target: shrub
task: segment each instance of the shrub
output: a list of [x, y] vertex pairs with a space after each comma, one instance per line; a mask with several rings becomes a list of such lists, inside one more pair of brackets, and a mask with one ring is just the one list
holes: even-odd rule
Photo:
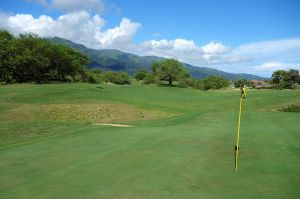
[[300, 105], [292, 104], [289, 105], [280, 109], [279, 110], [279, 111], [288, 112], [300, 112]]
[[113, 72], [112, 71], [104, 73], [104, 80], [107, 82], [116, 83], [114, 84], [119, 84], [123, 85], [124, 84], [128, 84], [130, 83], [129, 76], [127, 73], [123, 72]]
[[144, 79], [147, 75], [147, 71], [143, 70], [141, 70], [137, 72], [134, 76], [135, 79], [138, 80], [144, 80]]
[[178, 86], [183, 88], [192, 87], [194, 88], [196, 86], [197, 82], [197, 80], [192, 78], [182, 78], [178, 80]]
[[83, 73], [82, 76], [82, 81], [85, 82], [92, 83], [96, 83], [97, 82], [96, 78], [95, 78], [93, 73], [87, 71]]
[[197, 79], [196, 84], [194, 87], [195, 89], [204, 90], [205, 90], [205, 85], [203, 80], [198, 80]]
[[235, 88], [240, 88], [244, 86], [246, 83], [247, 85], [247, 80], [245, 79], [237, 79], [239, 80], [234, 80], [233, 83]]
[[229, 81], [221, 77], [215, 76], [210, 76], [208, 77], [207, 77], [203, 79], [204, 83], [204, 89], [206, 90], [213, 89], [217, 89], [224, 88], [229, 86]]
[[143, 84], [151, 84], [156, 83], [156, 80], [154, 75], [152, 74], [147, 74], [144, 79], [143, 82]]
[[101, 70], [97, 69], [93, 69], [89, 71], [93, 74], [97, 84], [101, 83], [101, 81], [102, 83], [104, 78], [103, 77], [103, 72]]

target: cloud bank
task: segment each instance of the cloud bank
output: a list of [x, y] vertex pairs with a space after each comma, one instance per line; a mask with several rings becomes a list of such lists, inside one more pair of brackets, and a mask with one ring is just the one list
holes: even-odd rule
[[41, 15], [40, 17], [36, 18], [29, 14], [24, 14], [8, 15], [4, 13], [0, 14], [0, 27], [8, 30], [15, 34], [26, 33], [31, 32], [37, 34], [42, 37], [53, 37], [55, 36], [64, 38], [79, 43], [86, 45], [88, 47], [97, 49], [108, 48], [125, 49], [127, 45], [131, 43], [134, 36], [140, 25], [139, 23], [133, 22], [129, 19], [125, 18], [122, 19], [119, 25], [111, 29], [103, 30], [106, 21], [97, 14], [92, 16], [86, 11], [75, 11], [61, 16], [54, 20], [51, 16]]

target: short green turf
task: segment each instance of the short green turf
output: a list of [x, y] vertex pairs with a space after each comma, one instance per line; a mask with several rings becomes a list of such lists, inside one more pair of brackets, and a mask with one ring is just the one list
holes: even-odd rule
[[[55, 84], [37, 85], [29, 84], [0, 86], [0, 198], [51, 198], [74, 199], [79, 198], [120, 199], [167, 199], [172, 198], [185, 199], [248, 198], [277, 199], [281, 198], [290, 199], [300, 199], [300, 113], [277, 112], [278, 108], [294, 103], [300, 103], [300, 91], [252, 90], [248, 90], [248, 98], [244, 101], [241, 125], [239, 172], [234, 172], [234, 151], [239, 103], [239, 91], [232, 89], [206, 92], [184, 88], [135, 85], [120, 86], [112, 85], [75, 84]], [[139, 120], [126, 122], [134, 127], [126, 128], [103, 126], [94, 126], [82, 121], [65, 121], [30, 118], [30, 108], [23, 118], [18, 118], [18, 107], [30, 107], [51, 104], [86, 104], [97, 101], [122, 104], [144, 110], [166, 112], [169, 116], [154, 118], [150, 120]]]

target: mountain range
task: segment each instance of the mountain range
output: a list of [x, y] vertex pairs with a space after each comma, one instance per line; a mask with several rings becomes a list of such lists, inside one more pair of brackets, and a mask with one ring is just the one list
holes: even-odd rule
[[[71, 41], [62, 38], [56, 37], [51, 38], [46, 38], [51, 42], [57, 44], [62, 44], [68, 46], [77, 50], [91, 58], [91, 62], [88, 66], [89, 69], [95, 68], [103, 70], [107, 70], [120, 71], [126, 72], [132, 75], [139, 70], [144, 69], [150, 72], [152, 63], [165, 59], [165, 58], [153, 56], [140, 56], [118, 50], [111, 49], [99, 50], [92, 49], [88, 48], [81, 44], [75, 43]], [[191, 65], [186, 63], [182, 63], [187, 69], [190, 73], [192, 77], [200, 79], [204, 78], [208, 76], [220, 76], [227, 79], [236, 80], [236, 79], [259, 80], [266, 79], [256, 75], [240, 73], [230, 73], [206, 67], [200, 67]]]

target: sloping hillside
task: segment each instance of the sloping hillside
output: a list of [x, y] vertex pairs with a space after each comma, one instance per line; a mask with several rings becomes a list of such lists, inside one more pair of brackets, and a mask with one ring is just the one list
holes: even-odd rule
[[[150, 70], [152, 63], [163, 59], [165, 59], [161, 57], [151, 56], [140, 56], [112, 49], [98, 50], [88, 48], [83, 45], [75, 43], [71, 41], [61, 38], [56, 37], [52, 38], [47, 39], [54, 43], [67, 45], [78, 50], [83, 53], [87, 54], [91, 59], [91, 63], [88, 68], [98, 68], [104, 70], [124, 71], [130, 74], [132, 74], [141, 69]], [[234, 80], [237, 79], [255, 79], [259, 80], [265, 78], [258, 76], [249, 74], [245, 74], [241, 73], [240, 74], [230, 73], [206, 67], [199, 67], [184, 63], [183, 64], [189, 71], [192, 76], [200, 79], [211, 75], [224, 77], [225, 78]]]

